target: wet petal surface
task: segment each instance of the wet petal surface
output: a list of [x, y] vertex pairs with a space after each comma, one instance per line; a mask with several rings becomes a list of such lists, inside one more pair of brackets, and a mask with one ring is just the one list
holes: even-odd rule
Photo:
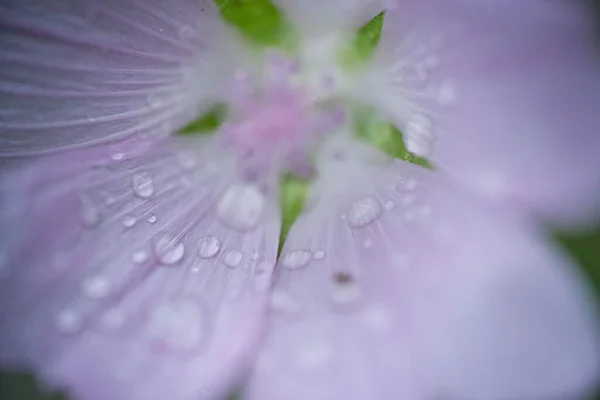
[[199, 144], [195, 142], [168, 143], [142, 150], [139, 145], [123, 144], [120, 148], [105, 147], [47, 158], [2, 177], [2, 237], [12, 237], [13, 241], [2, 241], [3, 266], [0, 281], [0, 359], [5, 367], [34, 368], [50, 385], [64, 387], [77, 399], [220, 399], [235, 386], [253, 359], [262, 329], [271, 274], [276, 259], [280, 220], [276, 199], [236, 180], [235, 165], [210, 141]]
[[247, 391], [249, 399], [322, 399], [343, 398], [362, 399], [385, 398], [422, 399], [442, 398], [471, 399], [537, 399], [580, 395], [596, 380], [600, 359], [598, 330], [584, 286], [565, 257], [553, 249], [532, 223], [514, 215], [509, 209], [491, 209], [456, 191], [429, 171], [400, 161], [393, 161], [369, 149], [342, 141], [325, 149], [323, 172], [305, 211], [291, 229], [278, 264], [272, 296], [270, 330]]

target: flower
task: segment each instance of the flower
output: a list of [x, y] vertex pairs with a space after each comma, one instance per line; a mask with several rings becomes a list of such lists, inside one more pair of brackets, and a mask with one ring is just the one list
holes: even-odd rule
[[[580, 224], [595, 218], [600, 194], [598, 148], [599, 61], [592, 42], [594, 27], [581, 3], [531, 1], [517, 5], [496, 1], [329, 1], [257, 0], [238, 3], [261, 17], [241, 21], [233, 3], [190, 0], [58, 1], [17, 0], [0, 5], [1, 93], [0, 155], [5, 158], [0, 195], [0, 361], [5, 367], [34, 369], [49, 385], [64, 388], [76, 399], [220, 399], [241, 385], [247, 399], [522, 399], [581, 398], [597, 384], [600, 356], [598, 325], [587, 287], [573, 269], [571, 260], [549, 241], [541, 221], [565, 225]], [[381, 37], [355, 34], [370, 21], [384, 20]], [[259, 20], [268, 21], [270, 29], [263, 33]], [[423, 168], [426, 156], [437, 169]], [[202, 133], [209, 124], [217, 130]]]

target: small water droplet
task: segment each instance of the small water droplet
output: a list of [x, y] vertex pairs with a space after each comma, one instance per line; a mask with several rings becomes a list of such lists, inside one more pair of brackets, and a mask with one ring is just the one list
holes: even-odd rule
[[145, 172], [137, 174], [133, 176], [132, 181], [132, 187], [134, 194], [138, 197], [142, 199], [147, 199], [151, 197], [154, 193], [155, 189], [153, 180], [149, 173]]
[[254, 261], [258, 260], [258, 259], [260, 255], [258, 251], [257, 250], [253, 250], [253, 252], [251, 254], [251, 259]]
[[282, 265], [288, 269], [292, 270], [301, 268], [306, 266], [312, 260], [312, 255], [310, 251], [302, 249], [298, 249], [287, 252], [284, 256], [282, 260]]
[[233, 249], [229, 250], [227, 250], [223, 256], [223, 263], [227, 266], [231, 268], [234, 268], [238, 266], [241, 262], [243, 258], [243, 254], [240, 251]]
[[332, 281], [331, 300], [336, 304], [346, 304], [353, 303], [360, 299], [362, 293], [353, 276], [347, 272], [337, 272], [332, 277]]
[[80, 215], [85, 227], [89, 228], [93, 228], [97, 227], [100, 223], [102, 218], [99, 210], [92, 200], [92, 199], [85, 195], [80, 195]]
[[147, 218], [147, 222], [150, 224], [155, 224], [157, 222], [157, 218], [156, 215], [151, 215]]
[[119, 161], [123, 160], [125, 155], [124, 153], [119, 151], [115, 151], [110, 154], [110, 158], [114, 161]]
[[132, 227], [137, 223], [137, 219], [134, 217], [130, 215], [127, 215], [123, 217], [122, 223], [125, 228], [130, 228]]
[[208, 259], [214, 257], [218, 252], [220, 248], [221, 244], [218, 238], [214, 236], [210, 235], [202, 239], [199, 244], [199, 255], [201, 258]]
[[133, 254], [132, 259], [135, 263], [140, 264], [144, 262], [148, 259], [148, 255], [144, 250], [141, 250], [137, 251]]
[[437, 92], [437, 101], [444, 105], [449, 105], [455, 102], [457, 97], [457, 90], [455, 85], [446, 82], [440, 85]]
[[151, 94], [147, 96], [147, 102], [150, 107], [155, 109], [160, 107], [163, 103], [163, 102], [160, 96], [156, 94]]
[[257, 186], [253, 184], [233, 184], [228, 189], [219, 202], [217, 208], [217, 215], [224, 223], [230, 227], [240, 231], [246, 231], [250, 230], [256, 226], [264, 210], [266, 199]]
[[176, 157], [177, 157], [178, 161], [182, 168], [187, 169], [191, 169], [197, 166], [197, 158], [195, 157], [190, 153], [186, 151], [185, 151], [178, 153]]
[[205, 338], [206, 330], [206, 315], [200, 299], [191, 297], [185, 297], [168, 301], [160, 305], [151, 312], [148, 323], [148, 332], [152, 340], [154, 347], [159, 351], [185, 351], [194, 349], [201, 345]]
[[314, 259], [316, 260], [320, 260], [324, 259], [325, 255], [325, 252], [321, 250], [319, 250], [314, 253]]
[[153, 248], [156, 256], [160, 263], [167, 265], [173, 265], [178, 263], [182, 260], [185, 253], [185, 246], [175, 237], [168, 235], [163, 235], [156, 238], [153, 242]]
[[366, 238], [363, 243], [363, 247], [365, 248], [369, 248], [372, 247], [373, 243], [372, 239], [368, 238]]
[[104, 297], [108, 294], [110, 287], [108, 280], [106, 278], [97, 276], [86, 279], [82, 285], [82, 291], [85, 296], [91, 298], [95, 299], [99, 299]]
[[382, 213], [382, 209], [380, 204], [375, 198], [368, 196], [354, 202], [351, 206], [348, 212], [348, 219], [351, 226], [356, 227], [364, 227], [374, 222]]
[[392, 211], [395, 207], [395, 203], [391, 200], [390, 200], [386, 202], [384, 206], [387, 211]]
[[293, 296], [288, 293], [281, 290], [274, 290], [270, 297], [269, 304], [272, 310], [284, 314], [297, 314], [301, 309], [300, 305]]
[[73, 310], [66, 309], [61, 311], [56, 315], [55, 324], [56, 328], [63, 334], [71, 335], [79, 332], [82, 327], [82, 323], [81, 316]]
[[405, 189], [410, 191], [414, 190], [417, 186], [417, 184], [418, 184], [416, 180], [411, 178], [412, 179], [407, 180], [407, 181], [405, 184]]

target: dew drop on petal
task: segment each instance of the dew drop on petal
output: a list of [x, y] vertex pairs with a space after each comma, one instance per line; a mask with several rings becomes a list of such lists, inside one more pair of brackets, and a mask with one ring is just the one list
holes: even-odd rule
[[379, 202], [375, 198], [368, 196], [354, 202], [351, 206], [348, 212], [348, 220], [351, 226], [356, 227], [364, 227], [374, 222], [382, 213], [382, 208]]
[[395, 203], [391, 200], [390, 200], [386, 202], [384, 206], [387, 211], [392, 211], [395, 207]]
[[350, 274], [346, 272], [337, 272], [332, 277], [331, 293], [330, 294], [331, 300], [336, 304], [348, 304], [353, 303], [360, 299], [362, 293], [360, 288], [357, 284], [354, 277]]
[[144, 250], [141, 250], [137, 251], [133, 254], [132, 259], [136, 264], [140, 264], [144, 262], [148, 259], [148, 255]]
[[267, 290], [271, 287], [271, 276], [273, 271], [275, 267], [274, 264], [268, 261], [264, 260], [259, 263], [256, 268], [254, 276], [254, 287], [256, 291], [263, 292]]
[[185, 298], [173, 299], [159, 306], [150, 313], [148, 324], [148, 332], [156, 349], [160, 351], [182, 351], [194, 349], [200, 346], [204, 341], [207, 328], [206, 325], [206, 314], [201, 300], [194, 297], [187, 297]]
[[199, 255], [201, 258], [208, 259], [214, 257], [218, 252], [220, 248], [221, 244], [218, 238], [214, 236], [210, 235], [200, 240], [199, 247]]
[[147, 222], [150, 224], [155, 224], [157, 222], [157, 218], [156, 215], [151, 215], [147, 218]]
[[71, 335], [76, 333], [80, 331], [82, 327], [82, 321], [80, 315], [72, 310], [66, 309], [61, 311], [56, 315], [55, 322], [55, 327], [62, 333], [67, 335]]
[[325, 252], [321, 250], [319, 250], [314, 253], [314, 259], [317, 260], [321, 260], [325, 258]]
[[137, 223], [137, 219], [134, 217], [130, 215], [127, 215], [123, 217], [122, 223], [125, 228], [131, 228]]
[[238, 267], [241, 262], [243, 258], [243, 254], [239, 251], [234, 249], [231, 249], [226, 251], [224, 255], [222, 260], [224, 264], [228, 267], [233, 268]]
[[169, 235], [161, 235], [153, 240], [153, 250], [159, 262], [165, 265], [174, 265], [181, 261], [185, 252], [185, 246], [176, 238]]
[[256, 226], [261, 216], [265, 206], [266, 199], [257, 186], [252, 184], [233, 184], [228, 189], [220, 200], [217, 207], [217, 214], [221, 221], [230, 227], [239, 231], [246, 231], [250, 230]]
[[155, 189], [153, 180], [151, 176], [147, 172], [143, 172], [137, 174], [133, 176], [132, 181], [132, 187], [134, 194], [138, 197], [142, 199], [147, 199], [151, 197], [154, 193]]
[[312, 255], [310, 251], [302, 249], [298, 249], [287, 252], [284, 256], [283, 255], [282, 264], [285, 268], [293, 270], [301, 268], [306, 266], [312, 260]]
[[105, 277], [95, 276], [87, 279], [83, 282], [82, 287], [82, 292], [86, 297], [94, 299], [99, 299], [105, 297], [109, 292], [110, 286], [108, 281]]

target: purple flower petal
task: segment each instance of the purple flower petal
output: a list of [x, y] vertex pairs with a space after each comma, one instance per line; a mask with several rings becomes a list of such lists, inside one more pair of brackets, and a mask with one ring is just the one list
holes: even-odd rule
[[313, 202], [292, 228], [280, 258], [271, 304], [273, 314], [268, 337], [248, 389], [249, 399], [386, 399], [390, 398], [527, 399], [567, 398], [584, 393], [597, 381], [600, 364], [600, 336], [583, 283], [570, 268], [570, 264], [529, 221], [517, 217], [507, 209], [490, 209], [465, 195], [458, 194], [453, 187], [424, 169], [399, 161], [392, 161], [348, 143], [336, 143], [325, 150], [323, 173], [313, 194]]
[[276, 201], [250, 185], [241, 185], [235, 179], [235, 165], [210, 141], [189, 144], [161, 143], [159, 147], [144, 151], [131, 145], [102, 147], [49, 157], [5, 175], [2, 181], [1, 237], [14, 240], [2, 240], [3, 267], [0, 282], [0, 360], [5, 368], [34, 368], [50, 385], [64, 387], [79, 400], [179, 399], [221, 398], [236, 385], [251, 364], [262, 332], [271, 274], [277, 253], [280, 218]]
[[513, 2], [473, 1], [464, 0], [459, 2], [421, 2], [403, 1], [387, 13], [379, 56], [375, 61], [365, 92], [403, 130], [410, 150], [429, 157], [443, 170], [472, 189], [486, 196], [523, 203], [552, 221], [567, 224], [584, 222], [600, 205], [600, 159], [597, 155], [600, 144], [600, 116], [596, 110], [600, 100], [600, 53], [596, 34], [597, 30], [588, 2], [542, 1]]
[[227, 60], [219, 60], [215, 52], [229, 51], [225, 44], [229, 37], [219, 23], [218, 12], [211, 1], [179, 0], [169, 2], [134, 0], [121, 1], [113, 0], [98, 2], [79, 0], [38, 1], [33, 0], [10, 0], [0, 5], [0, 61], [2, 68], [0, 81], [0, 157], [41, 153], [99, 143], [135, 135], [164, 136], [196, 117], [213, 97], [227, 67]]

